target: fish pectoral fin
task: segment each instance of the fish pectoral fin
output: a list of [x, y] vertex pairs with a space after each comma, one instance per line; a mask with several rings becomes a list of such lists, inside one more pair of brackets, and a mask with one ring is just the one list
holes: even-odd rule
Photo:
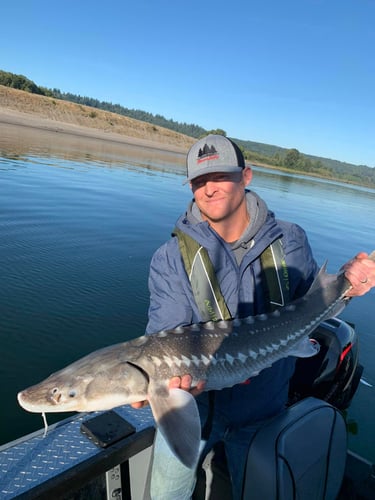
[[181, 389], [176, 388], [168, 390], [168, 395], [164, 396], [157, 395], [157, 390], [151, 390], [149, 385], [149, 391], [148, 398], [157, 426], [174, 454], [186, 467], [191, 468], [195, 467], [198, 461], [201, 435], [201, 427], [198, 409], [195, 399], [190, 393]]
[[302, 358], [311, 357], [317, 354], [320, 349], [320, 345], [317, 341], [309, 339], [308, 337], [303, 337], [301, 341], [296, 344], [293, 349], [290, 350], [288, 354], [291, 356], [294, 356]]

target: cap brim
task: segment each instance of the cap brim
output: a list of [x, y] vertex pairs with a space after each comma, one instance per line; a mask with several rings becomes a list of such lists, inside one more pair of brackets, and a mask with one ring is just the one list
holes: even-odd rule
[[233, 173], [242, 172], [244, 168], [237, 165], [235, 166], [213, 166], [210, 168], [206, 166], [203, 168], [195, 172], [193, 176], [188, 177], [182, 184], [185, 185], [198, 177], [213, 173]]

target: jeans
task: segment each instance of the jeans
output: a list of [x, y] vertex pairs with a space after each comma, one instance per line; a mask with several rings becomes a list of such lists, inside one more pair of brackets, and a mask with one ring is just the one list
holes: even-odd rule
[[[161, 433], [157, 430], [154, 446], [154, 456], [151, 480], [151, 500], [190, 500], [196, 484], [196, 469], [189, 469], [178, 460], [170, 450]], [[242, 495], [242, 489], [248, 449], [252, 438], [261, 423], [231, 429], [225, 420], [215, 415], [212, 424], [211, 431], [207, 440], [201, 439], [199, 467], [202, 462], [215, 443], [222, 440], [224, 444], [232, 486], [233, 500], [240, 500]]]

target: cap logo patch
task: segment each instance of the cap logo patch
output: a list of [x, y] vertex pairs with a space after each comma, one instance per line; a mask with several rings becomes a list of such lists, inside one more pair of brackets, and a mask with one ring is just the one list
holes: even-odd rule
[[213, 145], [209, 146], [206, 143], [203, 148], [200, 148], [198, 154], [197, 163], [199, 164], [206, 161], [211, 160], [218, 159], [219, 155], [217, 151]]

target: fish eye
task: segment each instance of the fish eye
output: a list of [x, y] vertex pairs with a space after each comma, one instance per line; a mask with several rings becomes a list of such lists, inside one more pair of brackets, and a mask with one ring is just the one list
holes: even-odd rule
[[68, 395], [70, 398], [74, 398], [76, 395], [76, 391], [74, 390], [70, 390], [68, 394]]

